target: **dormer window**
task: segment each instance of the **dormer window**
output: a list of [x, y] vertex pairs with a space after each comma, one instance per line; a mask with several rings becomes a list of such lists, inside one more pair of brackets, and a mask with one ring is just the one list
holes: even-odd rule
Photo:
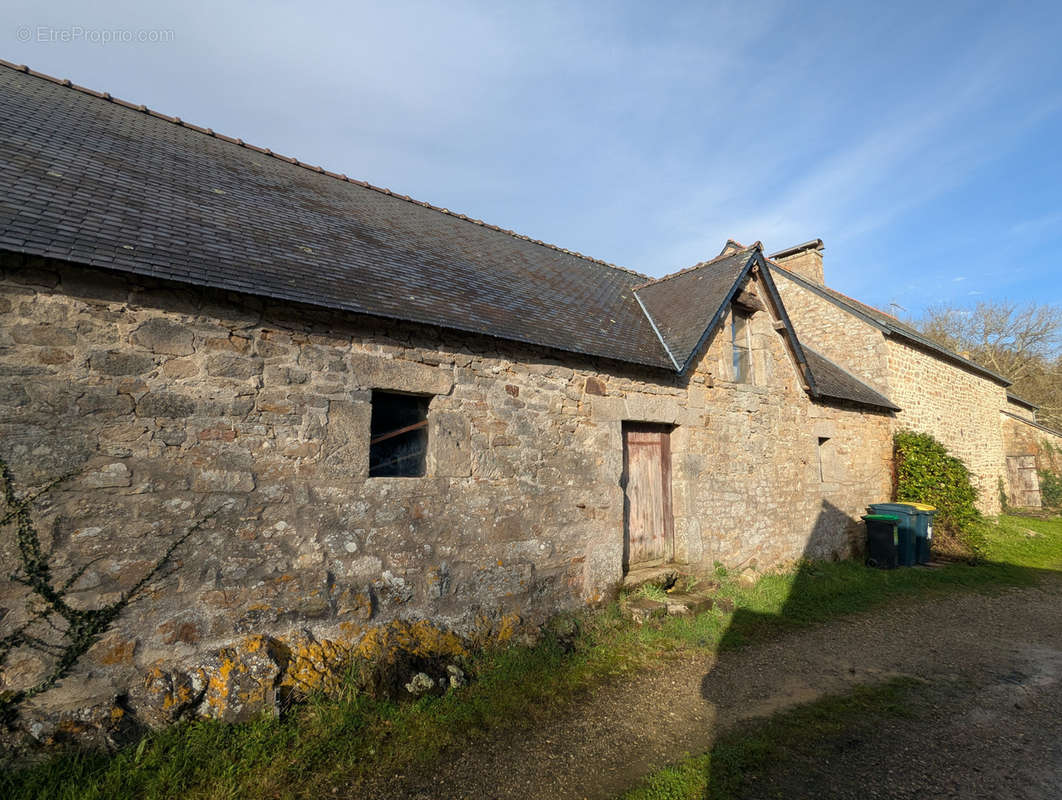
[[737, 383], [752, 383], [751, 345], [749, 328], [750, 312], [734, 305], [731, 316], [732, 370], [733, 380]]

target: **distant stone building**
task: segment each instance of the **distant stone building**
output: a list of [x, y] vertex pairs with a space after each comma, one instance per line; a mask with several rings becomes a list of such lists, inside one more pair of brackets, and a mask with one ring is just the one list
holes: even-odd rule
[[[766, 260], [760, 247], [729, 243], [718, 257], [658, 281], [337, 175], [98, 93], [5, 64], [0, 77], [0, 453], [27, 487], [70, 472], [75, 476], [51, 493], [40, 518], [62, 569], [93, 562], [73, 587], [79, 603], [102, 603], [135, 582], [178, 532], [209, 517], [179, 554], [177, 569], [128, 610], [62, 688], [40, 697], [36, 712], [41, 721], [106, 714], [116, 701], [154, 725], [187, 710], [233, 720], [275, 701], [279, 688], [327, 672], [328, 656], [355, 646], [369, 630], [396, 619], [500, 636], [555, 613], [612, 598], [627, 573], [655, 565], [765, 567], [798, 559], [844, 557], [858, 547], [860, 514], [890, 493], [891, 435], [898, 424], [926, 426], [974, 463], [982, 489], [1002, 473], [1005, 380], [921, 342], [861, 319], [790, 270], [807, 248]], [[0, 619], [15, 625], [25, 616], [23, 586], [0, 587]], [[25, 680], [42, 666], [31, 657], [7, 664], [0, 686]], [[968, 394], [978, 416], [945, 417], [946, 393]]]
[[979, 496], [979, 506], [987, 515], [1000, 513], [1000, 483], [1013, 506], [1040, 506], [1035, 464], [1038, 459], [1042, 469], [1051, 451], [1045, 445], [1062, 445], [1062, 434], [1036, 422], [1035, 407], [1006, 391], [1011, 381], [937, 344], [895, 318], [825, 286], [821, 239], [773, 254], [770, 267], [802, 341], [819, 349], [897, 403], [896, 426], [933, 434], [970, 468]]

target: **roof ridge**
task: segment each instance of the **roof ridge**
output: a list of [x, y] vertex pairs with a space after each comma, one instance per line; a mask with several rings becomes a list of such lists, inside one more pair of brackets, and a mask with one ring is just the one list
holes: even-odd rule
[[[857, 306], [870, 310], [888, 317], [897, 323], [906, 327], [910, 327], [896, 316], [876, 307], [852, 297], [832, 287], [820, 284], [821, 288]], [[767, 260], [770, 266], [774, 267], [789, 275], [794, 275], [807, 281], [807, 278], [787, 268], [768, 258]]]
[[756, 250], [759, 246], [759, 241], [752, 245], [745, 247], [741, 250], [729, 253], [723, 253], [711, 259], [696, 264], [691, 266], [636, 286], [631, 289], [635, 292], [648, 287], [680, 276], [722, 260], [734, 257], [740, 254]]
[[640, 278], [648, 278], [643, 273], [577, 252], [494, 225], [473, 217], [403, 195], [388, 189], [307, 163], [246, 142], [242, 139], [228, 136], [183, 120], [176, 116], [170, 116], [149, 108], [143, 104], [136, 104], [90, 88], [73, 83], [70, 79], [62, 79], [0, 58], [0, 65], [130, 109], [146, 113], [154, 117], [302, 168], [390, 196], [527, 242], [575, 257], [581, 260], [630, 274]]
[[768, 259], [769, 266], [779, 271], [783, 274], [815, 291], [823, 291], [827, 297], [832, 296], [839, 302], [848, 305], [851, 311], [865, 316], [870, 312], [886, 317], [893, 322], [874, 321], [871, 323], [936, 351], [942, 355], [962, 363], [1009, 386], [1013, 384], [1010, 379], [993, 371], [979, 363], [934, 341], [911, 326], [889, 313], [851, 297], [824, 284], [819, 284]]

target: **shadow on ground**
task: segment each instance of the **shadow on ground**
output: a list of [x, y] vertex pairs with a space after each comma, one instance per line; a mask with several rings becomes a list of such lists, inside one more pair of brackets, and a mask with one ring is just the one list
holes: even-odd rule
[[[851, 552], [862, 553], [864, 548], [862, 523], [828, 501], [824, 499], [783, 604], [776, 613], [759, 612], [745, 607], [737, 607], [719, 642], [720, 659], [750, 641], [757, 641], [790, 627], [805, 624], [813, 618], [813, 607], [822, 602], [822, 561], [837, 558], [838, 544], [847, 544]], [[801, 696], [790, 687], [779, 686], [777, 696], [749, 710], [749, 717], [769, 715], [792, 705], [815, 700], [814, 696]], [[734, 688], [725, 681], [712, 680], [717, 666], [705, 674], [701, 681], [701, 697], [717, 708], [723, 707]], [[718, 797], [724, 794], [713, 783], [712, 767], [725, 757], [718, 739], [708, 757], [705, 777], [709, 788], [705, 797]]]
[[[850, 592], [842, 600], [831, 588], [831, 580], [823, 580], [829, 568], [823, 564], [836, 549], [837, 543], [847, 536], [858, 554], [863, 551], [864, 529], [862, 523], [827, 501], [823, 501], [822, 507], [784, 600], [779, 608], [777, 594], [763, 603], [778, 611], [762, 612], [744, 607], [737, 608], [719, 643], [719, 659], [701, 679], [701, 697], [715, 708], [724, 707], [740, 694], [731, 677], [720, 679], [721, 667], [727, 660], [727, 654], [750, 642], [762, 641], [787, 631], [821, 620], [823, 604], [851, 603], [850, 607], [837, 607], [837, 611], [859, 611], [864, 603]], [[737, 710], [731, 720], [716, 720], [724, 724], [757, 717], [771, 718], [773, 714], [824, 698], [824, 694], [801, 689], [795, 674], [792, 684], [779, 683], [775, 696]], [[708, 788], [705, 798], [732, 797], [726, 789], [713, 785], [713, 777], [725, 785], [742, 784], [740, 769], [727, 762], [733, 757], [733, 741], [716, 740], [704, 767]], [[1045, 575], [1058, 575], [1054, 571], [1001, 563], [988, 563], [984, 567], [1013, 571], [1016, 583], [1036, 583]], [[863, 685], [888, 682], [889, 675], [856, 675], [853, 668], [851, 677], [840, 691], [863, 691]], [[939, 569], [939, 566], [899, 567], [892, 572], [900, 580], [920, 577], [900, 575], [900, 570], [925, 571]], [[836, 664], [843, 665], [851, 656], [840, 646], [834, 655]], [[754, 786], [747, 785], [736, 796], [759, 797]], [[867, 787], [873, 797], [880, 787]], [[875, 605], [872, 599], [865, 599], [866, 608]], [[775, 771], [786, 768], [786, 764], [777, 764]]]
[[[785, 602], [778, 613], [762, 613], [743, 607], [737, 608], [719, 643], [720, 652], [735, 649], [748, 641], [762, 638], [764, 631], [780, 629], [787, 622], [799, 624], [807, 619], [812, 612], [811, 606], [821, 594], [821, 562], [839, 559], [844, 548], [840, 544], [850, 545], [855, 552], [862, 552], [862, 524], [828, 501], [823, 500], [821, 509], [805, 546]], [[710, 672], [702, 683], [702, 693], [706, 699], [710, 699]]]

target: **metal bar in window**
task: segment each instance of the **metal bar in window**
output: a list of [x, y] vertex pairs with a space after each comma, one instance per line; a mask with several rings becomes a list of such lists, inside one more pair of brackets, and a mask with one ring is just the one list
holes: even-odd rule
[[414, 424], [370, 438], [370, 445], [374, 445], [378, 443], [392, 438], [408, 432], [424, 428], [428, 425], [428, 420], [423, 420]]

